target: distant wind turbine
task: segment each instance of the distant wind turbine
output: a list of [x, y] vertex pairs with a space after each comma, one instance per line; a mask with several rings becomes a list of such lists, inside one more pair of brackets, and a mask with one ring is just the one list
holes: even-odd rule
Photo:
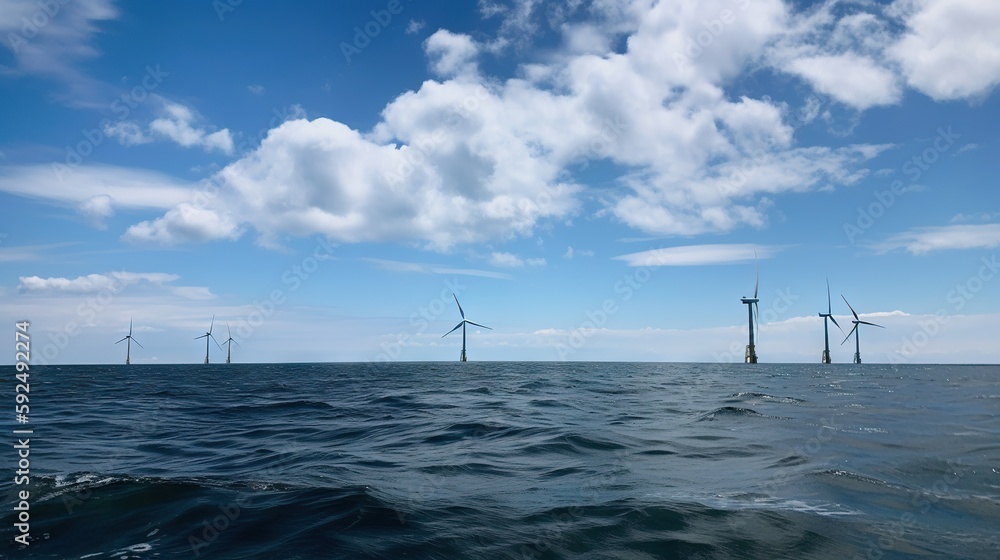
[[195, 340], [202, 338], [206, 338], [206, 349], [205, 364], [209, 364], [209, 339], [216, 342], [216, 343], [220, 348], [221, 351], [221, 346], [212, 334], [212, 330], [214, 326], [214, 315], [213, 315], [209, 330], [204, 334], [195, 338]]
[[855, 334], [856, 350], [854, 357], [854, 364], [861, 364], [859, 340], [859, 335], [860, 331], [859, 326], [863, 324], [882, 328], [886, 327], [869, 322], [860, 320], [858, 315], [853, 308], [842, 294], [842, 297], [851, 310], [854, 317], [853, 323], [854, 325], [850, 333], [848, 333], [842, 344], [846, 342], [850, 338], [851, 334]]
[[454, 293], [453, 296], [460, 311], [462, 321], [450, 331], [441, 337], [443, 338], [461, 327], [463, 339], [462, 348], [460, 359], [461, 362], [467, 362], [466, 349], [466, 324], [470, 324], [491, 330], [491, 328], [465, 319], [465, 315], [463, 310]]
[[231, 331], [227, 320], [227, 331], [229, 335], [228, 339], [222, 344], [227, 344], [227, 357], [226, 362], [227, 364], [231, 363], [231, 344], [235, 343], [239, 346], [238, 342], [231, 336]]
[[827, 364], [831, 363], [830, 351], [829, 347], [828, 324], [827, 319], [831, 320], [844, 334], [841, 328], [832, 314], [832, 304], [828, 279], [827, 278], [828, 296], [828, 311], [825, 313], [819, 313], [819, 316], [824, 319], [824, 335], [825, 345], [822, 357], [822, 363]]
[[741, 297], [741, 302], [748, 306], [749, 339], [745, 355], [745, 363], [757, 363], [758, 359], [756, 354], [754, 341], [755, 337], [755, 328], [756, 318], [759, 312], [758, 301], [759, 271], [756, 252], [754, 249], [755, 263], [755, 283], [754, 294], [752, 298]]
[[141, 348], [143, 348], [139, 342], [133, 338], [132, 333], [132, 318], [130, 318], [130, 326], [128, 335], [124, 337], [120, 340], [115, 343], [117, 344], [123, 341], [127, 341], [127, 348], [126, 365], [130, 365], [130, 345], [132, 341], [135, 341], [137, 345]]

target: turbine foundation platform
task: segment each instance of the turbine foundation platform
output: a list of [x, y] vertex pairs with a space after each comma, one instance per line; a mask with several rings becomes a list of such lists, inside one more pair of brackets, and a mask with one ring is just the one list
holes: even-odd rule
[[755, 352], [755, 348], [753, 345], [749, 345], [746, 347], [745, 358], [745, 363], [758, 363], [757, 356]]
[[860, 353], [858, 352], [857, 351], [854, 355], [854, 363], [857, 364], [861, 364], [862, 362], [861, 363]]
[[832, 363], [831, 360], [830, 354], [828, 350], [824, 350], [822, 354], [822, 362], [820, 363], [828, 364]]

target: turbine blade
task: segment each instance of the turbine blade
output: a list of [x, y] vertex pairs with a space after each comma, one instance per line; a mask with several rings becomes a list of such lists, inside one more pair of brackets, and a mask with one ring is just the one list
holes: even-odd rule
[[755, 280], [754, 299], [758, 298], [759, 276], [759, 269], [757, 255], [754, 248], [755, 264]]
[[857, 314], [853, 308], [842, 294], [842, 297], [847, 304], [856, 320], [860, 320]]
[[232, 339], [231, 335], [231, 331], [227, 320], [226, 322], [228, 335], [230, 339]]
[[857, 328], [857, 324], [855, 323], [853, 327], [842, 342], [842, 346], [850, 337], [855, 331]]
[[125, 337], [115, 343], [116, 344], [120, 343], [120, 342], [124, 341], [128, 338], [130, 337]]
[[446, 333], [441, 337], [443, 338], [449, 334], [450, 334], [455, 331], [459, 328], [462, 327], [465, 322], [464, 320], [461, 322], [455, 327], [447, 333]]
[[240, 346], [238, 342], [234, 339], [229, 339], [238, 346]]
[[193, 338], [196, 340], [202, 338], [204, 338], [209, 335], [207, 334]]
[[216, 342], [217, 346], [221, 349], [220, 350], [222, 349], [221, 343], [220, 345], [216, 338], [213, 338], [215, 337], [210, 335], [211, 339]]
[[135, 342], [140, 348], [144, 348], [138, 341], [133, 338], [132, 337], [132, 342]]
[[130, 316], [130, 324], [129, 335], [130, 337], [132, 333], [133, 321], [132, 323], [132, 319]]
[[210, 323], [210, 328], [208, 332], [210, 334], [212, 331], [214, 327], [214, 314], [212, 317], [211, 325]]
[[461, 306], [456, 296], [453, 292], [453, 296], [460, 311], [461, 316], [464, 320], [465, 318], [464, 311]]
[[886, 327], [877, 324], [865, 321], [859, 321], [859, 323], [877, 327], [881, 328], [885, 328]]
[[[755, 333], [757, 336], [757, 342], [759, 342], [759, 321], [758, 323], [759, 310], [758, 303], [754, 301], [754, 313]], [[756, 293], [755, 296], [756, 298]]]
[[471, 321], [465, 321], [469, 324], [470, 324], [484, 328], [491, 330], [493, 330], [491, 328], [481, 324], [475, 323]]
[[843, 331], [839, 324], [838, 324], [836, 320], [832, 314], [828, 314], [829, 317], [843, 334]]
[[829, 282], [828, 278], [827, 277], [828, 298], [828, 315], [832, 314], [832, 302], [831, 298]]

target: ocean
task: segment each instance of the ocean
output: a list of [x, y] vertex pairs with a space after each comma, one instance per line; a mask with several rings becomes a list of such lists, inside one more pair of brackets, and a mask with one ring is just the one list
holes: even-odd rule
[[[1000, 366], [783, 365], [548, 362], [455, 363], [40, 366], [30, 369], [30, 418], [25, 426], [5, 404], [5, 442], [0, 446], [3, 558], [117, 560], [167, 558], [250, 559], [379, 558], [447, 559], [862, 558], [999, 558], [1000, 549]], [[18, 440], [11, 430], [30, 428], [30, 485], [14, 485]], [[19, 545], [15, 491], [29, 490], [30, 546]], [[3, 367], [8, 406], [14, 406], [14, 367]]]

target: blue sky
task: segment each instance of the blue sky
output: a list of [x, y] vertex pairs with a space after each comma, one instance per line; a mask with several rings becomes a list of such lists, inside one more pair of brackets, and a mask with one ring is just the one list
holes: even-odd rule
[[[546, 2], [521, 0], [467, 2], [245, 2], [121, 3], [110, 0], [14, 1], [0, 12], [0, 186], [3, 319], [31, 321], [36, 363], [118, 363], [125, 359], [120, 339], [134, 320], [133, 363], [199, 362], [204, 352], [199, 336], [213, 319], [220, 342], [232, 332], [236, 362], [457, 360], [461, 336], [440, 337], [461, 320], [451, 295], [456, 292], [470, 320], [493, 328], [469, 330], [470, 360], [741, 361], [747, 335], [746, 310], [738, 299], [753, 292], [755, 251], [760, 268], [760, 361], [819, 362], [828, 277], [835, 317], [850, 329], [845, 295], [863, 319], [886, 326], [862, 331], [862, 357], [869, 362], [998, 362], [1000, 218], [997, 171], [1000, 64], [1000, 5], [972, 0], [795, 3], [772, 0]], [[854, 350], [834, 328], [833, 360], [848, 363]]]

